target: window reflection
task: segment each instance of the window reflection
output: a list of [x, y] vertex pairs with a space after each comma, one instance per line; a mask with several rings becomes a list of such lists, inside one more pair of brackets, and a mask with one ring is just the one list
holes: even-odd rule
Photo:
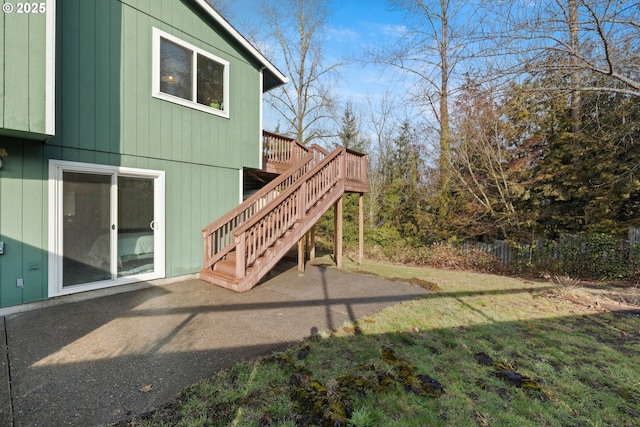
[[[169, 40], [161, 37], [160, 42], [160, 89], [162, 93], [168, 94], [218, 110], [225, 110], [225, 65], [208, 56]], [[195, 82], [193, 73], [194, 59], [196, 60], [196, 71]]]
[[223, 65], [204, 56], [198, 54], [197, 63], [197, 102], [210, 107], [218, 109], [223, 109], [224, 67]]
[[161, 92], [188, 100], [192, 100], [192, 51], [169, 41], [161, 38], [160, 82], [160, 88]]

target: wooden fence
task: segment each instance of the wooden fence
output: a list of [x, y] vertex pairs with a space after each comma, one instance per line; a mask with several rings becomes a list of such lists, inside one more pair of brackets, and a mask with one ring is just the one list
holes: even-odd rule
[[636, 245], [636, 244], [640, 244], [640, 228], [636, 228], [632, 227], [631, 229], [630, 227], [628, 234], [628, 238], [631, 244]]
[[560, 273], [586, 277], [607, 276], [624, 276], [635, 275], [640, 263], [640, 228], [629, 228], [627, 239], [617, 239], [610, 235], [598, 234], [573, 235], [567, 234], [554, 241], [546, 241], [538, 240], [531, 243], [525, 244], [501, 240], [496, 240], [492, 243], [475, 242], [467, 241], [462, 246], [464, 250], [479, 250], [495, 257], [503, 265], [521, 271], [530, 268], [546, 268]]

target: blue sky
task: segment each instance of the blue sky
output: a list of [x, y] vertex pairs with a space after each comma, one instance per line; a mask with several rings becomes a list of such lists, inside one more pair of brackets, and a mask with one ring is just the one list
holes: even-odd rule
[[[401, 16], [390, 11], [386, 2], [381, 0], [347, 0], [349, 1], [334, 1], [334, 11], [327, 29], [327, 40], [324, 53], [327, 64], [340, 63], [345, 56], [360, 56], [367, 46], [385, 44], [402, 35]], [[342, 77], [336, 89], [342, 102], [351, 100], [356, 108], [363, 109], [366, 104], [366, 97], [369, 96], [375, 99], [388, 89], [399, 90], [393, 84], [393, 76], [389, 73], [381, 75], [380, 70], [372, 66], [363, 67], [359, 64], [353, 63], [343, 67], [340, 73]], [[230, 13], [229, 20], [241, 33], [248, 24], [256, 21], [256, 12], [259, 8], [260, 0], [232, 0], [227, 3]], [[265, 127], [271, 126], [273, 118], [265, 110]], [[283, 67], [273, 58], [269, 58], [283, 71]]]
[[[353, 0], [344, 2], [339, 2], [328, 31], [327, 56], [351, 54], [359, 57], [367, 47], [376, 46], [391, 42], [397, 37], [401, 37], [404, 29], [397, 14], [390, 12], [384, 1], [374, 1]], [[368, 94], [379, 94], [387, 89], [391, 83], [390, 74], [381, 75], [380, 70], [372, 66], [363, 67], [358, 64], [351, 64], [345, 68], [343, 73], [345, 81], [342, 87], [345, 94], [351, 94], [354, 101], [359, 101], [362, 96]]]

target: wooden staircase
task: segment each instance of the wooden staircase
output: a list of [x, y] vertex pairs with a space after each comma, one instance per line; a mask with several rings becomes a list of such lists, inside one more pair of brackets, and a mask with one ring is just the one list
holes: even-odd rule
[[[346, 192], [363, 193], [369, 191], [366, 176], [366, 157], [362, 154], [340, 147], [329, 153], [317, 146], [305, 147], [290, 139], [265, 133], [265, 149], [270, 156], [281, 159], [277, 152], [286, 153], [290, 165], [284, 173], [220, 219], [203, 229], [204, 247], [204, 263], [199, 278], [240, 293], [249, 290], [303, 237], [328, 209], [332, 207]], [[280, 169], [287, 162], [270, 160], [266, 155], [265, 169], [275, 166]], [[284, 141], [290, 143], [290, 150], [280, 144]], [[282, 147], [274, 150], [274, 146]]]

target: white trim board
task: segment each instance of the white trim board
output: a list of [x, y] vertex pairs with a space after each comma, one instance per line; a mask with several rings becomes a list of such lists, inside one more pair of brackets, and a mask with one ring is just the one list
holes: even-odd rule
[[[165, 278], [165, 235], [166, 231], [165, 222], [165, 172], [161, 171], [54, 160], [49, 160], [49, 185], [48, 247], [49, 251], [48, 292], [49, 297], [74, 294], [80, 292], [102, 289], [121, 285], [156, 279]], [[63, 243], [62, 226], [64, 218], [63, 211], [63, 175], [65, 171], [111, 175], [112, 179], [111, 196], [111, 222], [117, 227], [117, 193], [116, 180], [118, 176], [149, 178], [154, 179], [154, 272], [121, 277], [114, 273], [111, 279], [102, 281], [63, 287], [62, 265], [63, 261]], [[111, 259], [116, 260], [116, 248], [112, 247]]]
[[46, 7], [46, 49], [46, 67], [45, 90], [45, 134], [55, 136], [55, 84], [56, 72], [55, 74], [56, 63], [55, 59], [56, 55], [56, 45], [55, 41], [56, 37], [56, 0], [47, 0]]
[[[227, 61], [211, 53], [197, 47], [179, 38], [157, 28], [153, 26], [152, 31], [152, 96], [156, 98], [222, 117], [229, 118], [230, 105], [230, 101], [229, 97], [230, 93], [230, 63]], [[162, 92], [160, 88], [160, 74], [161, 48], [160, 44], [161, 38], [165, 39], [193, 52], [192, 59], [192, 99], [188, 100]], [[197, 103], [197, 64], [196, 62], [198, 53], [199, 54], [224, 66], [223, 87], [223, 109], [218, 109]]]

